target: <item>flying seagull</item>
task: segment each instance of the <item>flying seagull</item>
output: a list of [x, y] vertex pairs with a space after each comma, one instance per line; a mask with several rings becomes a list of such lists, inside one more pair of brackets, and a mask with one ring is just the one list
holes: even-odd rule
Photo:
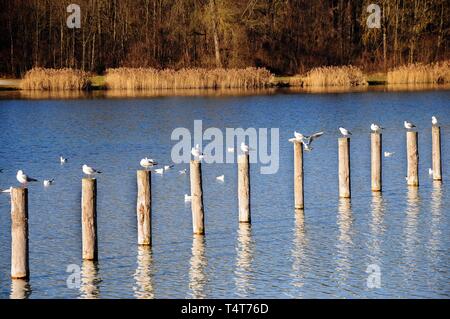
[[17, 173], [16, 177], [18, 181], [22, 184], [25, 184], [29, 182], [36, 182], [39, 180], [30, 177], [25, 174], [24, 173], [22, 170], [19, 170]]
[[310, 136], [304, 135], [295, 131], [294, 132], [294, 138], [290, 139], [289, 140], [289, 141], [294, 142], [300, 142], [303, 144], [305, 151], [310, 151], [314, 148], [311, 147], [311, 143], [316, 139], [324, 134], [324, 132], [318, 132], [311, 135]]
[[102, 172], [97, 170], [93, 168], [88, 166], [89, 165], [84, 164], [82, 167], [82, 169], [83, 173], [90, 176], [91, 175], [97, 174], [101, 174]]
[[404, 127], [409, 130], [412, 129], [416, 127], [413, 123], [406, 121], [404, 121]]
[[353, 134], [348, 130], [346, 128], [340, 127], [339, 126], [339, 130], [341, 134], [345, 137], [347, 137]]

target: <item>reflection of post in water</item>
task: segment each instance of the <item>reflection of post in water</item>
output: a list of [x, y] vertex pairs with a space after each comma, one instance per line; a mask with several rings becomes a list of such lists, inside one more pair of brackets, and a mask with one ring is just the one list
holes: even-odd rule
[[189, 280], [189, 285], [191, 297], [197, 299], [206, 297], [205, 291], [205, 285], [207, 281], [207, 277], [206, 272], [207, 261], [205, 253], [205, 240], [204, 236], [200, 235], [193, 235], [192, 252], [192, 256], [190, 261]]
[[154, 299], [153, 269], [153, 262], [152, 251], [150, 246], [143, 245], [139, 245], [138, 248], [137, 263], [137, 267], [134, 276], [135, 281], [135, 285], [133, 288], [134, 292], [134, 296], [138, 299]]
[[99, 296], [99, 284], [101, 280], [98, 275], [98, 265], [96, 261], [84, 260], [82, 264], [81, 275], [80, 298], [89, 299], [97, 299]]
[[420, 207], [419, 188], [417, 187], [408, 187], [407, 194], [407, 202], [405, 222], [404, 231], [404, 254], [406, 259], [403, 264], [408, 266], [410, 278], [412, 281], [413, 272], [416, 267], [415, 260], [416, 260], [415, 255], [417, 235], [417, 231], [419, 214]]
[[351, 202], [349, 198], [339, 198], [338, 215], [337, 223], [339, 228], [339, 234], [337, 244], [336, 246], [337, 250], [337, 261], [336, 259], [337, 266], [336, 273], [338, 274], [339, 278], [338, 277], [339, 282], [345, 282], [347, 279], [349, 270], [351, 266], [350, 261], [350, 255], [351, 247], [353, 243], [351, 227], [352, 228], [353, 219], [351, 207]]
[[[292, 284], [295, 287], [303, 287], [304, 283], [305, 271], [308, 270], [306, 266], [305, 259], [305, 254], [306, 250], [307, 242], [305, 235], [305, 229], [304, 210], [295, 210], [295, 221], [294, 236], [292, 252], [293, 263], [292, 266], [292, 273], [291, 275], [293, 279]], [[300, 296], [295, 296], [295, 298], [302, 297]]]
[[237, 248], [236, 246], [237, 254], [235, 276], [235, 281], [238, 295], [241, 297], [247, 297], [251, 291], [254, 290], [252, 282], [253, 274], [253, 270], [252, 265], [254, 250], [254, 242], [252, 237], [251, 228], [251, 224], [243, 224], [239, 224], [238, 235]]
[[381, 192], [372, 192], [371, 212], [370, 233], [371, 237], [368, 243], [369, 256], [369, 260], [368, 264], [374, 264], [379, 265], [382, 263], [379, 259], [381, 255], [380, 239], [383, 231], [383, 222], [385, 209], [385, 205], [383, 197]]
[[432, 263], [437, 262], [440, 249], [441, 230], [442, 204], [442, 199], [443, 195], [442, 190], [442, 181], [433, 181], [433, 189], [431, 195], [431, 224], [430, 229], [429, 250]]
[[10, 298], [13, 299], [26, 299], [30, 296], [32, 291], [30, 286], [28, 280], [20, 279], [12, 279], [11, 282], [11, 289]]

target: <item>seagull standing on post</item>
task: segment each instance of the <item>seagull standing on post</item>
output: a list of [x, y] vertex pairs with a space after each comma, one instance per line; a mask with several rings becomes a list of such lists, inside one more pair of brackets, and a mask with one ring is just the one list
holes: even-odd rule
[[344, 136], [342, 137], [348, 137], [353, 134], [348, 130], [346, 128], [340, 127], [339, 128], [340, 133]]
[[16, 179], [22, 184], [27, 184], [29, 182], [36, 182], [39, 180], [30, 177], [25, 174], [22, 170], [20, 170], [17, 172]]
[[200, 148], [199, 144], [195, 144], [197, 145], [195, 147], [191, 149], [191, 153], [194, 157], [195, 160], [199, 160], [203, 159], [204, 156], [200, 150]]
[[82, 167], [82, 169], [83, 173], [89, 176], [96, 174], [101, 174], [102, 172], [97, 170], [93, 168], [88, 166], [89, 165], [84, 164]]
[[438, 121], [436, 117], [434, 116], [432, 116], [432, 124], [433, 126], [437, 126], [438, 125]]
[[404, 127], [408, 130], [410, 130], [416, 127], [413, 123], [406, 121], [404, 121]]
[[383, 130], [384, 128], [377, 124], [372, 123], [371, 126], [371, 130], [376, 133], [377, 133], [381, 132], [382, 128]]

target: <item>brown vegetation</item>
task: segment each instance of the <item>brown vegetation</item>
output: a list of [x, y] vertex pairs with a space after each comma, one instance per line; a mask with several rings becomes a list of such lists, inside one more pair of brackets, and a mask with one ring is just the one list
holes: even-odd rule
[[163, 89], [196, 89], [200, 88], [204, 89], [229, 88], [260, 88], [268, 86], [272, 78], [272, 74], [268, 70], [261, 68], [229, 69], [192, 69], [170, 70], [172, 69], [159, 70], [151, 68], [120, 68], [116, 69], [108, 69], [105, 78], [106, 85], [108, 89], [123, 89], [140, 90]]
[[328, 66], [322, 67], [315, 68], [306, 73], [305, 77], [303, 79], [303, 85], [306, 86], [320, 87], [335, 86], [347, 86], [345, 87], [354, 86], [367, 85], [366, 79], [363, 73], [359, 68], [352, 66]]
[[26, 73], [21, 83], [21, 89], [26, 90], [84, 90], [90, 87], [89, 73], [83, 71], [65, 68], [63, 69], [54, 69], [34, 68]]
[[441, 84], [450, 83], [450, 61], [443, 61], [443, 62], [428, 64], [421, 64], [421, 63], [405, 65], [394, 69], [388, 72], [387, 76], [387, 80], [388, 84], [428, 84], [426, 83]]

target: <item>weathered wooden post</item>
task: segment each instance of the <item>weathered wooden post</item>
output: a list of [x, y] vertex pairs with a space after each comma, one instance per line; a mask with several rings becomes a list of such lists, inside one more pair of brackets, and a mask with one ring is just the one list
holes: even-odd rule
[[249, 154], [243, 154], [238, 157], [238, 192], [239, 214], [239, 223], [251, 223], [250, 200], [250, 184], [249, 161]]
[[29, 279], [29, 250], [28, 227], [28, 188], [12, 188], [11, 191], [11, 279]]
[[407, 182], [408, 186], [419, 186], [418, 165], [419, 160], [418, 149], [418, 132], [412, 131], [408, 131], [407, 134]]
[[339, 172], [339, 198], [351, 198], [351, 187], [350, 164], [350, 138], [346, 137], [342, 137], [344, 138], [339, 138], [338, 143]]
[[295, 205], [295, 209], [304, 209], [304, 189], [303, 166], [303, 143], [294, 141], [294, 146], [294, 191]]
[[93, 178], [83, 178], [82, 181], [82, 256], [83, 260], [92, 260], [94, 261], [98, 259], [97, 228], [97, 180]]
[[191, 206], [193, 225], [193, 234], [203, 235], [205, 234], [204, 221], [203, 192], [202, 187], [202, 178], [201, 165], [200, 161], [196, 160], [191, 160], [190, 165], [190, 174], [191, 198]]
[[137, 170], [137, 188], [138, 192], [137, 199], [137, 211], [138, 245], [152, 245], [151, 230], [151, 172], [147, 170]]
[[378, 192], [382, 191], [382, 133], [372, 132], [371, 135], [371, 187], [373, 192]]
[[440, 181], [442, 180], [441, 153], [441, 138], [440, 127], [438, 126], [432, 126], [432, 164], [433, 176], [433, 180]]

